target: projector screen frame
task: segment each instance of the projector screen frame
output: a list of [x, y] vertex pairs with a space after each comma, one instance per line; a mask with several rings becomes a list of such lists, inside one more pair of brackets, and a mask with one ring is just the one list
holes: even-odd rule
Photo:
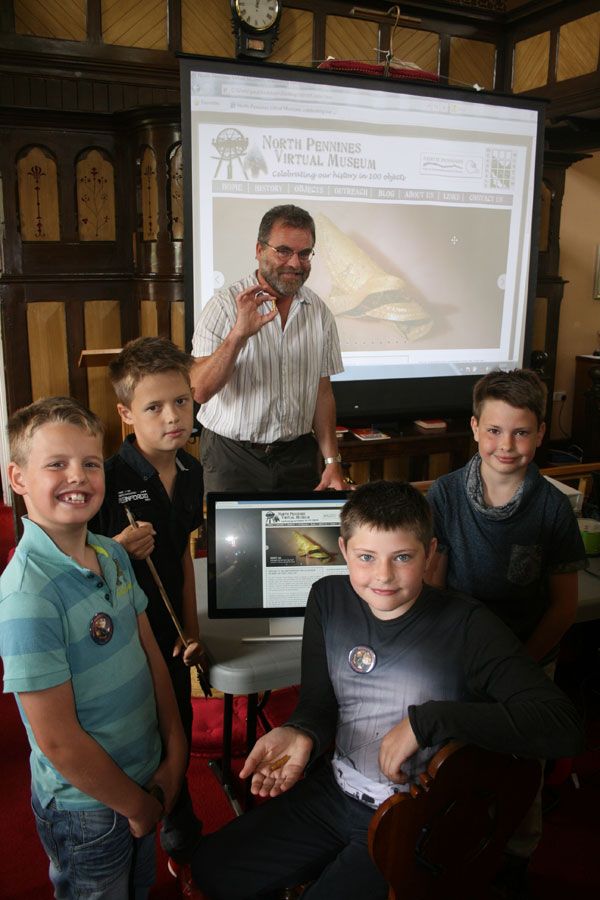
[[[526, 298], [522, 321], [522, 349], [519, 365], [529, 366], [530, 362], [537, 278], [539, 226], [540, 220], [545, 100], [432, 83], [342, 73], [288, 65], [181, 54], [182, 115], [184, 159], [184, 213], [186, 233], [184, 252], [184, 282], [186, 341], [190, 347], [197, 314], [194, 302], [194, 222], [191, 185], [191, 120], [190, 87], [192, 72], [196, 70], [256, 78], [270, 78], [314, 84], [332, 84], [342, 87], [408, 94], [428, 98], [441, 97], [490, 106], [505, 106], [529, 110], [537, 113], [537, 123], [533, 175]], [[338, 421], [351, 425], [381, 423], [402, 423], [418, 417], [469, 415], [471, 408], [472, 387], [481, 375], [481, 371], [474, 374], [353, 380], [332, 380], [336, 400]], [[263, 197], [265, 210], [277, 204], [278, 197]], [[294, 201], [312, 212], [310, 198]], [[256, 234], [248, 233], [248, 248], [254, 248]]]

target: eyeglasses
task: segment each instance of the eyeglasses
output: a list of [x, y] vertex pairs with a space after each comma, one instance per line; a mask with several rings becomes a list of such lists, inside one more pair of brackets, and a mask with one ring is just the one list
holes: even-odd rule
[[263, 240], [263, 245], [268, 247], [274, 251], [278, 259], [282, 262], [287, 262], [296, 254], [301, 264], [309, 263], [314, 256], [315, 252], [313, 248], [309, 248], [298, 251], [293, 251], [290, 247], [284, 246], [275, 247]]

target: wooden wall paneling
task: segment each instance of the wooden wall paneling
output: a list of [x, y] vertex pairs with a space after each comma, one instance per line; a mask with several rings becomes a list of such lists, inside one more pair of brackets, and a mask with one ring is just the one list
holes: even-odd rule
[[15, 29], [14, 4], [11, 1], [4, 4], [0, 3], [0, 32], [14, 33]]
[[182, 146], [180, 142], [170, 149], [168, 165], [168, 209], [169, 229], [172, 240], [183, 240], [184, 234], [183, 185], [183, 155]]
[[314, 17], [312, 13], [308, 11], [283, 7], [278, 39], [275, 45], [274, 51], [269, 58], [270, 62], [284, 63], [303, 66], [311, 66], [315, 57], [313, 46], [313, 35]]
[[176, 53], [182, 50], [182, 29], [181, 6], [181, 0], [167, 0], [167, 8], [168, 48], [171, 52]]
[[142, 336], [158, 336], [158, 313], [157, 302], [153, 300], [143, 300], [140, 305], [140, 324]]
[[544, 297], [535, 297], [534, 318], [532, 338], [532, 350], [546, 350], [546, 336], [548, 312], [548, 300]]
[[158, 50], [167, 50], [167, 0], [102, 0], [102, 26], [104, 43]]
[[86, 79], [82, 79], [77, 82], [77, 108], [86, 111], [91, 112], [95, 111], [93, 103], [93, 81], [87, 77]]
[[550, 53], [550, 31], [546, 31], [515, 43], [513, 62], [513, 78], [512, 89], [515, 94], [529, 91], [547, 84]]
[[85, 41], [87, 36], [86, 15], [86, 0], [46, 0], [42, 3], [37, 0], [13, 0], [14, 4], [15, 24], [16, 33], [42, 37], [78, 41]]
[[66, 332], [65, 303], [57, 301], [27, 303], [27, 327], [32, 399], [34, 401], [43, 397], [58, 395], [68, 396], [70, 392]]
[[[399, 480], [410, 481], [410, 457], [386, 457], [383, 462], [383, 475], [384, 479], [394, 481]], [[359, 463], [353, 465], [362, 465]]]
[[564, 195], [566, 172], [570, 165], [586, 158], [585, 154], [573, 154], [546, 150], [544, 154], [543, 175], [543, 194], [545, 206], [549, 203], [550, 209], [544, 211], [544, 230], [547, 230], [547, 239], [545, 245], [540, 243], [538, 257], [538, 279], [545, 277], [557, 277], [560, 269], [560, 245], [559, 240], [562, 203]]
[[232, 26], [229, 2], [221, 0], [202, 0], [201, 4], [193, 0], [181, 0], [182, 38], [182, 50], [187, 53], [203, 54], [220, 57], [233, 57], [235, 53], [235, 45]]
[[444, 34], [440, 34], [439, 59], [439, 74], [443, 80], [448, 80], [450, 61], [451, 39], [450, 35]]
[[60, 235], [57, 174], [57, 164], [42, 147], [33, 146], [19, 158], [17, 163], [21, 235], [22, 241], [60, 241]]
[[369, 480], [369, 462], [363, 461], [365, 462], [354, 462], [350, 464], [349, 469], [350, 477], [354, 483], [359, 484], [367, 483]]
[[92, 99], [93, 112], [104, 113], [109, 111], [109, 100], [108, 85], [105, 83], [101, 83], [93, 81], [91, 85], [93, 98]]
[[[71, 270], [79, 271], [82, 264], [77, 252], [80, 248], [77, 220], [76, 179], [76, 164], [75, 157], [82, 138], [71, 133], [59, 135], [55, 141], [52, 134], [45, 133], [46, 143], [51, 147], [57, 158], [58, 172], [58, 190], [60, 217], [60, 238], [61, 244], [56, 248], [57, 254], [56, 263], [46, 264], [48, 271], [60, 271], [60, 264], [59, 259], [63, 256], [71, 259]], [[46, 246], [46, 252], [53, 248]]]
[[98, 45], [102, 42], [102, 19], [101, 0], [87, 0], [87, 40]]
[[116, 237], [115, 215], [114, 170], [113, 164], [96, 149], [91, 149], [80, 156], [76, 164], [76, 184], [79, 237], [81, 241], [114, 241]]
[[494, 90], [496, 78], [495, 74], [496, 48], [495, 44], [481, 41], [452, 37], [450, 45], [449, 75], [450, 84], [469, 85], [478, 84], [488, 90]]
[[170, 318], [170, 337], [173, 342], [184, 351], [189, 351], [190, 348], [186, 347], [185, 330], [185, 303], [182, 301], [176, 301], [169, 304]]
[[598, 68], [600, 40], [600, 11], [562, 25], [559, 30], [558, 53], [556, 80], [561, 81], [595, 72]]
[[4, 209], [4, 194], [3, 177], [0, 169], [0, 277], [5, 273], [5, 261], [4, 257], [6, 236], [6, 221]]
[[77, 83], [69, 79], [64, 79], [62, 83], [62, 109], [67, 110], [75, 110], [79, 109], [80, 97]]
[[50, 109], [58, 109], [62, 108], [62, 84], [61, 79], [57, 78], [49, 77], [44, 79], [45, 97], [44, 107]]
[[168, 299], [163, 296], [156, 304], [156, 310], [157, 314], [156, 321], [156, 333], [158, 336], [170, 339], [171, 337], [171, 330], [170, 303]]
[[135, 291], [130, 283], [125, 283], [121, 285], [120, 306], [122, 344], [137, 337], [141, 334], [140, 321], [140, 311], [139, 304], [135, 295]]
[[[60, 240], [23, 240], [16, 228], [9, 227], [7, 238], [7, 271], [13, 274], [23, 273], [39, 275], [50, 273], [54, 279], [60, 273], [77, 276], [81, 273], [122, 273], [132, 271], [132, 251], [131, 236], [135, 219], [135, 198], [131, 190], [133, 168], [126, 133], [120, 132], [120, 124], [115, 117], [62, 113], [49, 114], [44, 126], [36, 126], [33, 114], [26, 110], [13, 117], [14, 127], [0, 128], [0, 167], [11, 174], [11, 180], [16, 179], [17, 161], [33, 144], [32, 139], [57, 161], [58, 185], [58, 205], [60, 212]], [[117, 203], [117, 209], [111, 212], [110, 233], [99, 235], [99, 240], [81, 241], [78, 229], [77, 188], [77, 162], [91, 150], [96, 150], [103, 159], [112, 161], [116, 189], [110, 207]], [[19, 193], [13, 189], [7, 198], [8, 222], [16, 222], [20, 217], [13, 208]], [[5, 120], [9, 120], [10, 112], [5, 110]]]
[[[67, 357], [69, 376], [69, 394], [84, 405], [89, 405], [87, 370], [79, 366], [79, 359], [81, 351], [86, 345], [84, 317], [85, 301], [79, 296], [69, 296], [65, 301]], [[73, 289], [73, 294], [78, 293], [79, 284]]]
[[393, 49], [395, 57], [403, 61], [414, 63], [426, 71], [438, 73], [439, 63], [439, 47], [440, 41], [439, 34], [417, 29], [401, 27], [397, 28], [393, 40]]
[[157, 176], [157, 162], [155, 153], [151, 147], [145, 147], [142, 152], [140, 164], [141, 194], [142, 238], [145, 241], [152, 241], [156, 239], [159, 228], [158, 216], [159, 208]]
[[327, 16], [322, 6], [314, 8], [313, 29], [313, 55], [317, 63], [324, 60], [326, 56], [326, 36]]
[[332, 56], [337, 59], [375, 63], [379, 62], [379, 27], [377, 23], [340, 16], [332, 16], [328, 15], [326, 21], [326, 29], [325, 44], [326, 56]]
[[[543, 175], [543, 192], [545, 197], [543, 215], [543, 232], [547, 233], [546, 244], [540, 244], [538, 256], [538, 267], [536, 291], [536, 304], [534, 308], [534, 350], [544, 350], [548, 355], [544, 379], [551, 398], [554, 388], [561, 306], [566, 283], [559, 274], [560, 247], [559, 241], [562, 201], [565, 187], [566, 171], [569, 166], [585, 158], [585, 154], [579, 154], [546, 150], [544, 154]], [[551, 433], [552, 424], [553, 404], [549, 401], [546, 414], [547, 432]]]
[[[108, 367], [100, 366], [87, 368], [88, 390], [88, 406], [101, 418], [105, 425], [105, 454], [109, 455], [117, 450], [121, 442], [121, 421], [116, 408], [116, 398], [108, 376]], [[115, 300], [88, 301], [84, 303], [85, 337], [85, 349], [100, 349], [117, 348], [122, 346], [119, 301]]]
[[31, 402], [32, 397], [26, 310], [24, 299], [24, 286], [20, 284], [0, 284], [0, 307], [2, 312], [5, 374], [7, 401], [9, 413]]
[[540, 224], [538, 244], [538, 251], [547, 252], [549, 247], [550, 231], [550, 225], [552, 194], [551, 187], [542, 179], [540, 203]]
[[120, 114], [113, 117], [115, 130], [114, 143], [110, 157], [114, 160], [115, 182], [115, 219], [117, 244], [121, 258], [118, 265], [121, 271], [133, 274], [135, 270], [136, 245], [138, 216], [137, 205], [137, 189], [138, 183], [136, 167], [136, 149], [126, 126], [127, 118]]
[[168, 288], [163, 285], [152, 285], [146, 284], [142, 289], [143, 291], [145, 286], [145, 294], [140, 301], [140, 335], [145, 336], [156, 336], [171, 339], [171, 322], [169, 292]]
[[[171, 206], [169, 169], [172, 150], [181, 143], [180, 109], [171, 107], [160, 110], [139, 111], [130, 123], [132, 147], [138, 162], [136, 171], [139, 181], [138, 222], [142, 212], [142, 228], [138, 232], [137, 259], [136, 272], [141, 276], [149, 275], [171, 277], [183, 277], [183, 240], [174, 239], [171, 228], [170, 213]], [[148, 203], [147, 195], [148, 185], [155, 185], [155, 206], [152, 223], [155, 239], [149, 239], [149, 217], [144, 214]], [[143, 293], [140, 299], [147, 299]]]
[[451, 470], [451, 453], [434, 453], [429, 456], [429, 466], [428, 477], [433, 480], [450, 472]]

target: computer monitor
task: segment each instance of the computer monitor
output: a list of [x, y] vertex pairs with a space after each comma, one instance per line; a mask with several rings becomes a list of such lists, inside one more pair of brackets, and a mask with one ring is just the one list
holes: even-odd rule
[[207, 498], [207, 526], [208, 618], [269, 618], [271, 636], [301, 636], [305, 607], [312, 584], [325, 575], [346, 573], [347, 569], [338, 544], [340, 532], [340, 511], [347, 498], [346, 492], [310, 492], [270, 493], [208, 493]]

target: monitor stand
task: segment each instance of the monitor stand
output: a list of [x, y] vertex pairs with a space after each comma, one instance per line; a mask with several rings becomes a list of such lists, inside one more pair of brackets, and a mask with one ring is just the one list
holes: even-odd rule
[[279, 618], [269, 618], [269, 635], [264, 635], [243, 637], [242, 642], [261, 642], [284, 641], [298, 641], [302, 639], [304, 621], [304, 617], [279, 617]]

